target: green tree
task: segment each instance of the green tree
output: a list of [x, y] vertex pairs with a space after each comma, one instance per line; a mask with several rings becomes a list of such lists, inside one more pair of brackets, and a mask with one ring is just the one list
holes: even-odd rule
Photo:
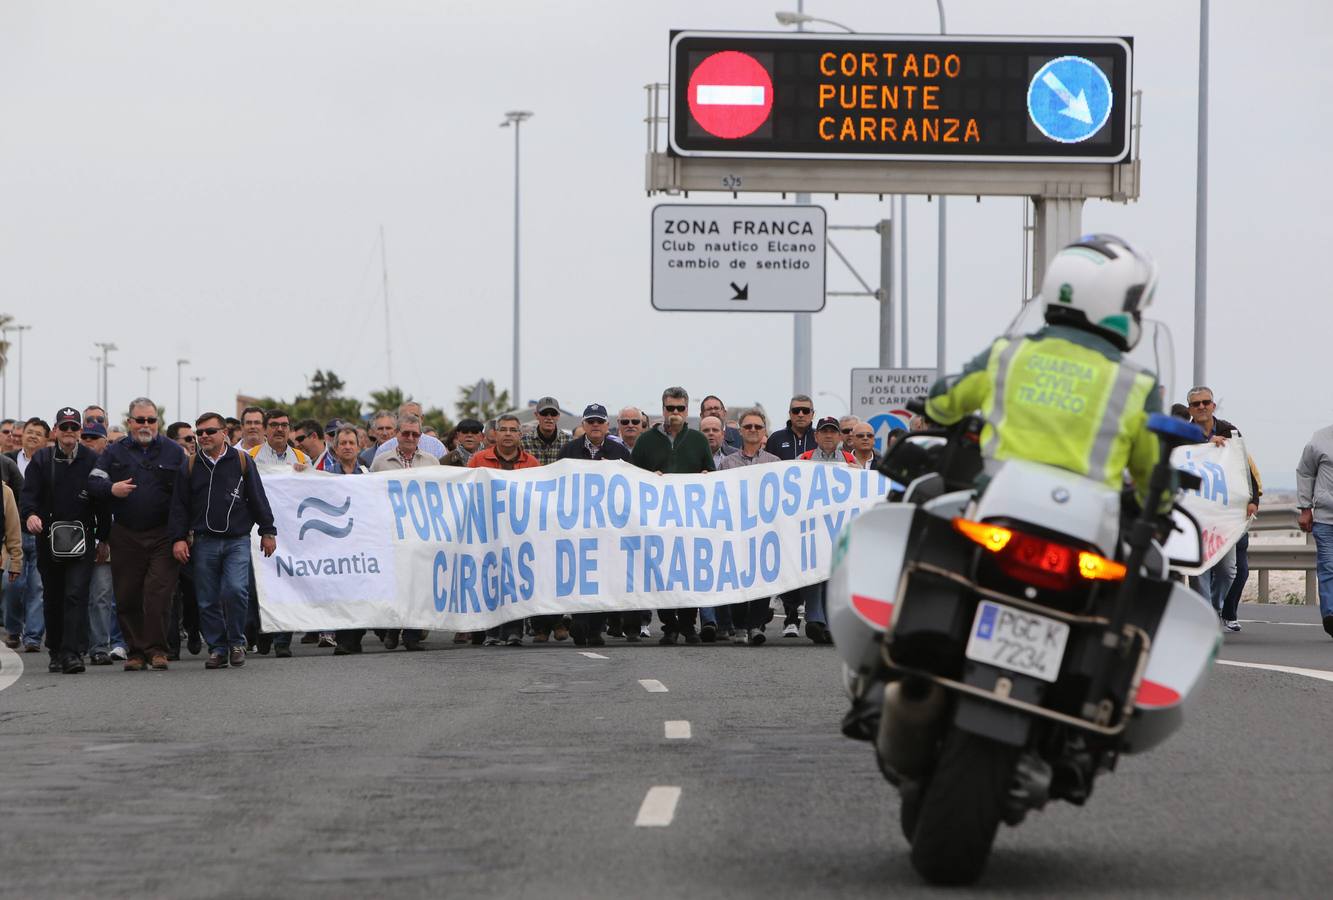
[[332, 370], [317, 370], [308, 380], [307, 392], [290, 401], [268, 397], [260, 398], [258, 404], [266, 409], [279, 408], [286, 410], [294, 423], [307, 418], [314, 419], [322, 423], [337, 418], [353, 421], [360, 421], [362, 403], [358, 399], [342, 395], [345, 384]]
[[475, 418], [483, 422], [511, 409], [510, 395], [508, 389], [496, 394], [494, 382], [488, 379], [484, 379], [472, 384], [461, 385], [458, 389], [458, 399], [455, 404], [455, 411], [459, 418]]
[[387, 411], [396, 415], [399, 407], [405, 402], [411, 398], [405, 394], [401, 388], [396, 386], [391, 386], [370, 393], [370, 405], [373, 411]]

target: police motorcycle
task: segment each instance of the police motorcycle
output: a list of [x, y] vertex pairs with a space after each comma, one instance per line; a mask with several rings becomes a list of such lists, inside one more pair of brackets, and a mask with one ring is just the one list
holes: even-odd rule
[[[1199, 565], [1203, 554], [1198, 523], [1178, 505], [1169, 512], [1070, 471], [1022, 460], [984, 461], [979, 443], [984, 421], [973, 415], [952, 426], [909, 435], [889, 450], [881, 470], [904, 488], [894, 497], [863, 512], [838, 536], [826, 608], [852, 706], [843, 721], [843, 734], [872, 743], [881, 773], [901, 792], [901, 828], [917, 871], [929, 882], [961, 884], [976, 880], [984, 868], [1000, 823], [1015, 826], [1054, 799], [1085, 805], [1098, 776], [1114, 770], [1122, 754], [1139, 754], [1161, 744], [1180, 726], [1191, 700], [1197, 696], [1221, 639], [1211, 607], [1171, 569]], [[1197, 486], [1197, 478], [1170, 466], [1172, 448], [1204, 439], [1194, 424], [1158, 414], [1147, 422], [1162, 448], [1146, 494], [1150, 499]], [[1168, 381], [1172, 367], [1170, 335], [1162, 324], [1143, 320], [1143, 337], [1130, 356]], [[1038, 330], [1042, 303], [1029, 301], [1008, 333], [1017, 336]]]

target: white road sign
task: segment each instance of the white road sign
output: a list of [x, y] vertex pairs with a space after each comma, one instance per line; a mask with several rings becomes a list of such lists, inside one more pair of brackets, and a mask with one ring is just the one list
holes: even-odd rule
[[826, 283], [826, 212], [822, 207], [802, 205], [720, 205], [664, 204], [655, 207], [652, 214], [652, 306], [661, 311], [817, 312], [824, 307]]
[[855, 368], [851, 370], [851, 394], [850, 413], [871, 424], [875, 431], [875, 446], [877, 451], [882, 451], [888, 434], [894, 429], [908, 429], [911, 415], [905, 408], [907, 401], [927, 394], [935, 379], [935, 369], [897, 368], [893, 369]]

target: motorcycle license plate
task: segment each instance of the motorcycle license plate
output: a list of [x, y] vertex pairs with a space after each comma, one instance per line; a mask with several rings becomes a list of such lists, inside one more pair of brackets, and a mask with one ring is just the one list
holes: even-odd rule
[[983, 599], [978, 605], [965, 655], [970, 659], [1050, 682], [1056, 681], [1070, 631], [1068, 625], [1053, 619]]

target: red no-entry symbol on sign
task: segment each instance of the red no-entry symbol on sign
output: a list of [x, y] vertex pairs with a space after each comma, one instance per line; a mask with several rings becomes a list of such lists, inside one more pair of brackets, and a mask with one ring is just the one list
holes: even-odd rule
[[717, 137], [731, 139], [744, 137], [755, 131], [767, 120], [772, 108], [773, 94], [771, 75], [753, 56], [737, 51], [722, 51], [708, 56], [692, 73], [688, 87], [688, 104], [694, 120], [709, 133]]

